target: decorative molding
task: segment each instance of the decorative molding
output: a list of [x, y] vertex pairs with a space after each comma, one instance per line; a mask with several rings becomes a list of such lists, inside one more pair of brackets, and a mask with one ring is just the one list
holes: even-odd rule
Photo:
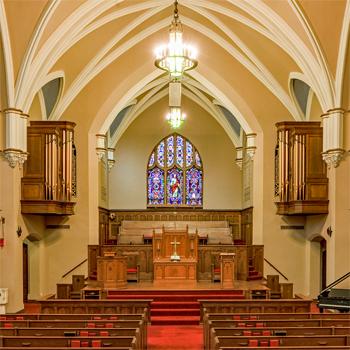
[[107, 139], [106, 135], [100, 134], [96, 134], [96, 152], [99, 161], [104, 161], [107, 155]]
[[11, 168], [15, 168], [17, 164], [21, 169], [26, 159], [27, 161], [28, 153], [13, 149], [6, 149], [2, 151], [2, 155], [6, 161], [8, 161], [9, 164]]
[[255, 133], [250, 133], [252, 134], [246, 134], [246, 145], [245, 150], [246, 154], [249, 159], [253, 159], [254, 156], [256, 151], [255, 141], [256, 135]]
[[107, 150], [107, 160], [108, 170], [110, 171], [113, 167], [115, 165], [115, 161], [114, 156], [115, 148], [113, 148], [109, 147]]
[[243, 147], [236, 147], [236, 157], [235, 162], [237, 166], [238, 166], [240, 170], [242, 170], [243, 162]]
[[346, 152], [344, 149], [336, 149], [332, 150], [329, 150], [325, 152], [322, 153], [322, 157], [323, 159], [326, 163], [328, 167], [329, 168], [333, 167], [334, 168], [338, 167]]

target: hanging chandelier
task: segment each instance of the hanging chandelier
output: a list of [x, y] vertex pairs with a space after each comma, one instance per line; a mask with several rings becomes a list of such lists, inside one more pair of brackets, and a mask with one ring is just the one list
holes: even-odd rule
[[172, 80], [179, 80], [183, 77], [184, 72], [195, 68], [198, 63], [196, 59], [197, 53], [195, 49], [191, 46], [183, 43], [183, 30], [181, 22], [179, 18], [177, 5], [179, 4], [177, 0], [174, 3], [174, 16], [169, 29], [169, 41], [167, 45], [162, 45], [156, 49], [156, 57], [155, 66], [169, 73]]
[[183, 122], [186, 118], [186, 114], [182, 113], [181, 108], [179, 107], [170, 107], [169, 109], [169, 113], [167, 114], [166, 119], [172, 128], [176, 129], [177, 128], [181, 126]]

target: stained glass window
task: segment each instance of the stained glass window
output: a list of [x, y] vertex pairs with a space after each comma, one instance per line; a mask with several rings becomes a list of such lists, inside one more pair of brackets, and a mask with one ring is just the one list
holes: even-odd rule
[[202, 207], [203, 203], [203, 175], [202, 162], [199, 153], [190, 141], [180, 135], [174, 133], [161, 140], [156, 146], [149, 157], [147, 175], [147, 186], [148, 206], [191, 206]]

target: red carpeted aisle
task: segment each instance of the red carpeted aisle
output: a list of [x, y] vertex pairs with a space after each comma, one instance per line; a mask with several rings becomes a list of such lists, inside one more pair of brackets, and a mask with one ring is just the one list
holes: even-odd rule
[[152, 326], [152, 325], [148, 327], [148, 350], [203, 350], [203, 326]]

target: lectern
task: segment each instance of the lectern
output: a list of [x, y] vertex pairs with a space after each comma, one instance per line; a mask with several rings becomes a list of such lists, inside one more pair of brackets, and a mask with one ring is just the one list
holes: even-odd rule
[[235, 253], [220, 253], [220, 258], [221, 278], [221, 288], [233, 288], [234, 286], [234, 261]]
[[97, 257], [97, 280], [100, 286], [105, 289], [112, 288], [126, 288], [127, 282], [127, 257], [120, 255], [116, 255], [109, 253], [106, 255], [101, 257]]

